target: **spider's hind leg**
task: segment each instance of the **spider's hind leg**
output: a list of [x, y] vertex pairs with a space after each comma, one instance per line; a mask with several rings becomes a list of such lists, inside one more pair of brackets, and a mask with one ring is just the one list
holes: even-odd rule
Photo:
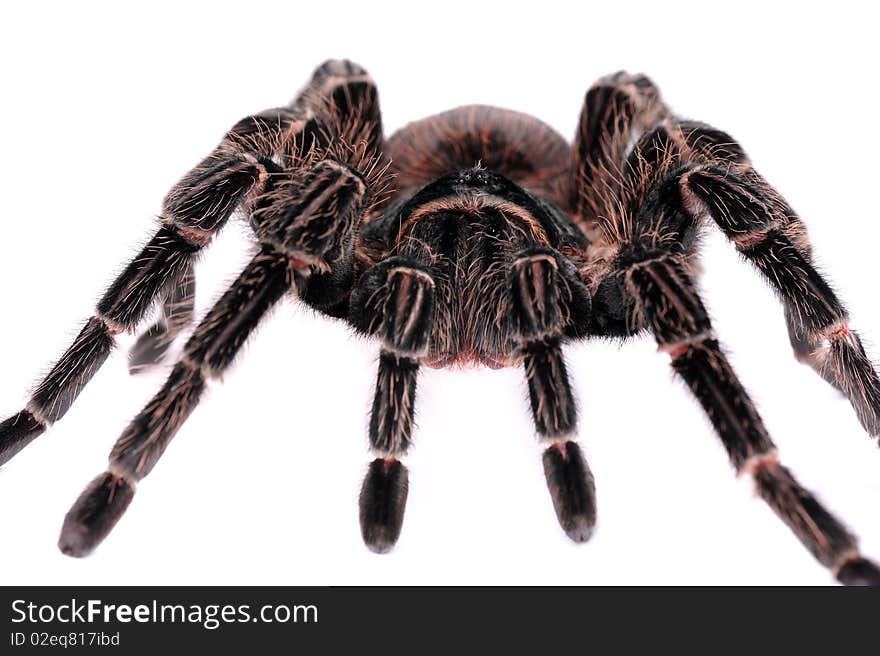
[[359, 328], [380, 338], [382, 343], [376, 387], [369, 428], [370, 445], [377, 457], [371, 464], [362, 486], [360, 497], [360, 520], [363, 540], [371, 550], [381, 553], [391, 549], [400, 535], [408, 490], [408, 471], [399, 458], [405, 455], [410, 445], [414, 421], [414, 409], [417, 379], [420, 363], [427, 353], [433, 320], [435, 284], [426, 267], [407, 258], [395, 257], [382, 262], [366, 272], [352, 297], [352, 321]]
[[568, 263], [549, 249], [534, 248], [522, 252], [513, 260], [509, 275], [509, 288], [513, 331], [523, 357], [534, 425], [542, 440], [549, 444], [543, 455], [544, 471], [555, 511], [561, 527], [572, 540], [582, 543], [590, 538], [596, 521], [596, 504], [594, 479], [580, 448], [575, 441], [577, 409], [561, 350], [561, 339], [564, 328], [573, 314], [581, 315], [589, 311], [589, 296], [572, 271], [566, 275], [559, 269], [568, 268]]

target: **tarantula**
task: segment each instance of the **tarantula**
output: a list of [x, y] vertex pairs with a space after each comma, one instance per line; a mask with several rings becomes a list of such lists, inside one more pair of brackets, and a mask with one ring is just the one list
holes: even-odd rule
[[402, 528], [409, 474], [401, 461], [411, 442], [419, 366], [524, 366], [535, 429], [546, 444], [542, 465], [559, 523], [572, 540], [587, 541], [596, 521], [594, 477], [575, 439], [576, 405], [561, 351], [562, 343], [597, 337], [627, 338], [649, 330], [706, 412], [738, 473], [752, 474], [759, 493], [817, 559], [844, 584], [880, 584], [880, 569], [858, 553], [856, 538], [779, 464], [774, 446], [754, 406], [723, 353], [696, 288], [698, 235], [702, 226], [715, 223], [773, 287], [782, 302], [795, 355], [848, 397], [866, 431], [880, 435], [880, 381], [847, 317], [847, 311], [813, 265], [805, 227], [786, 201], [754, 170], [741, 146], [723, 131], [673, 115], [648, 77], [620, 72], [600, 79], [587, 91], [573, 146], [543, 122], [521, 113], [484, 106], [463, 107], [417, 121], [384, 139], [376, 87], [365, 70], [349, 61], [327, 61], [290, 104], [239, 120], [212, 152], [176, 184], [165, 198], [159, 231], [111, 285], [76, 339], [33, 393], [24, 410], [0, 424], [0, 464], [4, 463], [64, 415], [112, 350], [116, 333], [136, 330], [157, 304], [159, 319], [139, 337], [128, 358], [132, 371], [161, 362], [173, 340], [193, 322], [194, 259], [237, 209], [245, 214], [260, 249], [194, 330], [163, 387], [126, 428], [112, 450], [108, 469], [89, 484], [64, 519], [59, 545], [66, 555], [85, 556], [104, 539], [131, 502], [138, 482], [148, 474], [199, 401], [207, 380], [222, 374], [266, 312], [289, 292], [326, 316], [344, 320], [382, 344], [368, 435], [374, 454], [360, 492], [360, 522], [364, 543], [378, 553], [392, 548]]

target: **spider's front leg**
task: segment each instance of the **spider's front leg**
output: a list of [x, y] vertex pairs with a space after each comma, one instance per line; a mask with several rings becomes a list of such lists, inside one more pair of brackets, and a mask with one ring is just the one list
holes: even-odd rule
[[230, 131], [218, 147], [174, 186], [164, 201], [161, 227], [150, 241], [114, 281], [98, 303], [95, 313], [68, 349], [36, 388], [24, 409], [0, 424], [0, 465], [6, 462], [66, 413], [79, 394], [107, 358], [114, 346], [114, 336], [120, 332], [136, 330], [157, 300], [165, 298], [165, 319], [147, 333], [135, 347], [132, 365], [136, 367], [158, 358], [191, 314], [192, 267], [196, 254], [206, 246], [244, 199], [265, 189], [273, 164], [266, 153], [244, 150], [237, 144], [243, 132], [258, 129], [267, 135], [287, 129], [292, 118], [285, 109], [242, 120]]

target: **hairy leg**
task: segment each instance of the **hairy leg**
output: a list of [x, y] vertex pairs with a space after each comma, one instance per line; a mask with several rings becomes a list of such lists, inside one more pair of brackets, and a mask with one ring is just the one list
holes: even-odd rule
[[265, 247], [251, 262], [199, 325], [185, 347], [183, 356], [177, 364], [163, 387], [128, 426], [112, 449], [108, 469], [89, 484], [66, 516], [58, 545], [64, 553], [74, 556], [86, 556], [104, 539], [123, 514], [134, 495], [137, 483], [149, 474], [178, 430], [198, 404], [208, 378], [219, 376], [228, 366], [263, 316], [291, 286], [292, 274], [288, 256]]
[[[819, 374], [848, 397], [865, 429], [873, 436], [880, 436], [880, 380], [857, 335], [849, 326], [849, 314], [823, 275], [814, 267], [804, 225], [780, 195], [754, 171], [741, 147], [728, 134], [695, 122], [668, 121], [642, 136], [620, 168], [621, 191], [605, 200], [609, 208], [604, 231], [613, 237], [615, 258], [625, 247], [646, 253], [666, 251], [674, 243], [691, 250], [698, 225], [711, 219], [770, 283], [783, 303], [792, 345], [799, 360], [810, 364]], [[620, 301], [613, 298], [613, 277], [605, 275], [596, 290], [597, 305], [606, 311], [597, 313], [609, 333], [618, 332]]]
[[191, 325], [194, 315], [195, 280], [193, 265], [189, 264], [179, 280], [171, 286], [160, 309], [160, 315], [156, 322], [146, 331], [142, 333], [129, 353], [129, 369], [131, 373], [137, 373], [161, 362], [171, 344], [177, 336]]
[[700, 122], [675, 119], [657, 130], [665, 133], [667, 142], [675, 142], [673, 149], [684, 169], [677, 171], [679, 198], [669, 199], [669, 205], [681, 208], [695, 220], [708, 217], [715, 221], [746, 259], [755, 265], [773, 287], [782, 302], [790, 340], [796, 359], [814, 369], [821, 377], [848, 397], [865, 429], [876, 437], [880, 432], [880, 380], [857, 335], [849, 326], [849, 313], [813, 262], [812, 249], [804, 223], [783, 197], [753, 167], [742, 146], [727, 133]]
[[605, 200], [620, 188], [620, 166], [639, 137], [669, 115], [656, 86], [645, 75], [632, 75], [622, 71], [600, 78], [586, 93], [573, 148], [573, 172], [575, 179], [573, 205], [576, 217], [600, 217], [605, 211]]
[[714, 220], [745, 256], [761, 270], [783, 300], [795, 353], [848, 395], [863, 425], [873, 434], [877, 433], [880, 382], [857, 337], [848, 327], [845, 310], [813, 264], [803, 224], [779, 194], [753, 170], [742, 148], [727, 134], [708, 125], [666, 116], [622, 156], [620, 148], [606, 160], [613, 179], [621, 181], [617, 190], [605, 185], [580, 192], [597, 194], [603, 247], [609, 254], [592, 253], [602, 266], [583, 272], [594, 291], [592, 333], [626, 337], [648, 327], [671, 357], [674, 370], [685, 380], [706, 411], [738, 472], [752, 473], [760, 494], [814, 555], [845, 584], [880, 583], [880, 570], [858, 554], [856, 539], [776, 461], [775, 449], [752, 403], [723, 354], [692, 281], [692, 255], [699, 223], [706, 217]]
[[880, 379], [857, 334], [849, 325], [849, 313], [824, 277], [813, 265], [808, 242], [799, 219], [783, 200], [758, 177], [748, 171], [738, 172], [713, 166], [698, 166], [681, 173], [678, 180], [683, 206], [694, 216], [709, 215], [736, 245], [738, 250], [758, 269], [773, 287], [785, 307], [790, 336], [796, 355], [847, 396], [865, 430], [875, 437], [880, 436]]
[[636, 300], [661, 349], [670, 355], [673, 368], [687, 384], [706, 412], [738, 473], [749, 474], [753, 477], [759, 494], [795, 534], [808, 550], [843, 583], [880, 585], [880, 569], [859, 554], [857, 540], [841, 522], [836, 518], [778, 462], [775, 448], [752, 401], [740, 383], [719, 346], [707, 314], [688, 273], [688, 266], [683, 256], [671, 254], [665, 257], [631, 262], [623, 273], [627, 290]]

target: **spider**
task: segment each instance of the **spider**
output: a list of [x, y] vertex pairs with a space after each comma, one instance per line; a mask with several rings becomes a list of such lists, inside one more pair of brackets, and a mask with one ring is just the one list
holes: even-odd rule
[[847, 396], [867, 432], [880, 435], [880, 381], [840, 301], [813, 265], [805, 226], [779, 193], [755, 171], [741, 146], [722, 130], [672, 114], [648, 77], [620, 72], [601, 78], [587, 91], [573, 145], [536, 117], [486, 106], [463, 107], [417, 121], [384, 139], [376, 86], [365, 70], [350, 61], [326, 61], [290, 104], [244, 118], [165, 197], [159, 230], [110, 286], [76, 339], [32, 394], [24, 409], [0, 424], [0, 464], [5, 463], [65, 413], [114, 348], [114, 335], [137, 331], [155, 307], [159, 318], [137, 340], [128, 357], [132, 372], [161, 363], [175, 338], [193, 324], [194, 261], [236, 210], [245, 214], [259, 250], [193, 331], [163, 387], [125, 429], [112, 450], [108, 468], [87, 486], [64, 519], [58, 547], [70, 556], [86, 556], [108, 535], [201, 397], [207, 381], [225, 371], [266, 312], [287, 294], [379, 341], [378, 373], [368, 432], [373, 454], [358, 499], [364, 544], [378, 553], [392, 549], [402, 529], [409, 475], [402, 460], [411, 444], [419, 367], [523, 366], [536, 433], [545, 444], [543, 468], [558, 522], [572, 541], [589, 540], [597, 518], [593, 475], [575, 438], [578, 412], [562, 354], [562, 344], [594, 337], [624, 339], [649, 331], [705, 411], [737, 472], [752, 475], [758, 493], [815, 557], [844, 584], [880, 584], [880, 568], [859, 554], [856, 537], [782, 466], [760, 417], [721, 349], [696, 286], [699, 233], [705, 225], [716, 225], [773, 287], [782, 303], [794, 354]]

